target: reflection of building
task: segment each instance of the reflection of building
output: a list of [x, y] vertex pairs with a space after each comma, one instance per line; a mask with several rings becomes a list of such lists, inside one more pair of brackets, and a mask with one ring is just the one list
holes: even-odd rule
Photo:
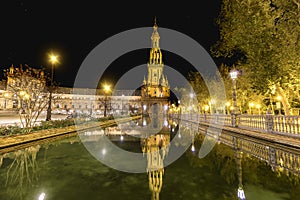
[[169, 150], [170, 138], [170, 132], [169, 128], [165, 126], [160, 132], [156, 134], [146, 138], [142, 139], [142, 150], [143, 154], [147, 154], [147, 169], [149, 185], [149, 188], [152, 193], [152, 200], [158, 200], [159, 198], [159, 194], [162, 188], [163, 181], [164, 167], [163, 161], [164, 159], [167, 155]]
[[6, 183], [5, 187], [7, 187], [8, 194], [11, 198], [6, 199], [24, 199], [24, 198], [28, 191], [28, 188], [36, 184], [37, 179], [39, 170], [38, 171], [38, 166], [36, 161], [38, 152], [40, 151], [41, 145], [34, 145], [36, 146], [31, 146], [24, 149], [17, 150], [12, 152], [6, 153], [2, 156], [12, 160], [6, 168], [5, 167], [6, 173]]
[[162, 54], [161, 50], [159, 46], [159, 41], [160, 37], [158, 31], [157, 32], [158, 27], [155, 20], [153, 31], [151, 38], [152, 47], [150, 51], [150, 56], [148, 64], [148, 77], [144, 79], [141, 91], [143, 110], [144, 113], [156, 113], [158, 112], [163, 113], [164, 109], [167, 109], [168, 103], [168, 99], [170, 96], [170, 89], [168, 81], [166, 76], [164, 76], [163, 71], [164, 65], [162, 61]]
[[251, 138], [251, 140], [236, 137], [229, 134], [222, 133], [219, 137], [220, 142], [228, 146], [235, 147], [236, 144], [242, 153], [245, 155], [249, 154], [266, 162], [271, 166], [272, 170], [280, 172], [291, 173], [295, 174], [300, 175], [300, 152], [296, 149], [291, 148], [284, 146], [280, 146], [276, 143], [269, 143], [262, 140], [256, 139]]

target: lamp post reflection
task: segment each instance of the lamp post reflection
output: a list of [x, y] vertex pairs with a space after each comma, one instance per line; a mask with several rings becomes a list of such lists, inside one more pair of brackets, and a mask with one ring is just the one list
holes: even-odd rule
[[242, 158], [243, 152], [239, 151], [236, 152], [237, 164], [238, 180], [239, 183], [238, 188], [238, 197], [240, 200], [244, 200], [246, 199], [245, 194], [243, 189], [242, 178]]
[[233, 145], [236, 156], [237, 171], [238, 179], [238, 188], [237, 195], [240, 200], [244, 200], [246, 199], [245, 194], [243, 189], [242, 178], [242, 159], [243, 153], [241, 149], [242, 142], [239, 138], [235, 137], [233, 137]]

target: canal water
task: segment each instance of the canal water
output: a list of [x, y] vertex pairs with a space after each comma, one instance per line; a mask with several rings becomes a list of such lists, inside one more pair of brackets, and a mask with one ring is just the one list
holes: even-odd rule
[[[49, 141], [45, 141], [0, 154], [0, 200], [15, 200], [81, 200], [85, 199], [102, 200], [139, 200], [143, 199], [186, 200], [198, 199], [209, 200], [227, 200], [243, 199], [243, 193], [246, 200], [293, 200], [300, 199], [299, 168], [299, 151], [288, 147], [271, 145], [259, 140], [251, 140], [247, 138], [239, 138], [233, 135], [222, 135], [208, 155], [200, 159], [197, 154], [204, 139], [204, 135], [179, 124], [169, 122], [163, 132], [147, 137], [138, 137], [134, 135], [128, 135], [117, 126], [108, 128], [104, 130], [93, 130], [81, 133], [81, 136], [65, 136]], [[114, 169], [104, 164], [87, 148], [87, 144], [92, 143], [101, 147], [100, 137], [106, 136], [115, 145], [127, 151], [144, 154], [146, 159], [145, 172], [137, 173], [130, 173]], [[186, 140], [189, 148], [175, 161], [164, 166], [166, 160], [170, 153], [169, 142], [178, 140]], [[101, 150], [98, 154], [110, 157], [109, 152]], [[162, 150], [159, 155], [154, 153], [156, 148]], [[183, 144], [176, 141], [173, 146]]]

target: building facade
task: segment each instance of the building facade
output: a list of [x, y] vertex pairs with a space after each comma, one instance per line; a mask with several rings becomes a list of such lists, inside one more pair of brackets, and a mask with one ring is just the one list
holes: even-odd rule
[[[137, 91], [127, 90], [117, 90], [113, 91], [109, 94], [106, 93], [101, 89], [77, 88], [59, 87], [55, 87], [52, 96], [52, 114], [70, 114], [74, 113], [92, 115], [103, 115], [105, 108], [108, 114], [128, 114], [141, 112], [141, 99], [140, 95]], [[6, 73], [7, 79], [0, 82], [0, 109], [5, 110], [17, 110], [24, 109], [22, 103], [26, 97], [32, 101], [37, 98], [41, 98], [46, 99], [42, 102], [47, 103], [49, 96], [46, 84], [46, 79], [44, 75], [44, 71], [32, 68], [18, 67], [11, 66]], [[45, 111], [48, 108], [44, 107]]]

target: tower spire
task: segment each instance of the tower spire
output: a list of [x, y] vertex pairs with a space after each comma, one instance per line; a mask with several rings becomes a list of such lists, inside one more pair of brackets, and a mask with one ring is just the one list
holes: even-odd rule
[[154, 28], [155, 28], [159, 27], [157, 25], [157, 20], [155, 15], [154, 22]]

